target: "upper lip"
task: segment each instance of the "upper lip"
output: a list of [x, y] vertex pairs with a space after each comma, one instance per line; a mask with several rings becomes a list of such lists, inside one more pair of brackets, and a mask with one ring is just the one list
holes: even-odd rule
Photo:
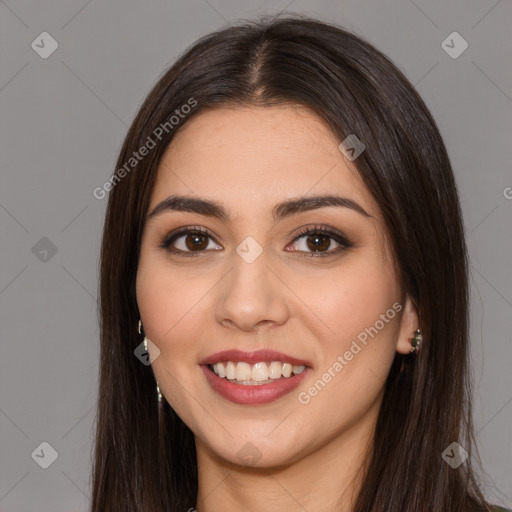
[[240, 350], [232, 349], [215, 353], [207, 357], [200, 361], [200, 364], [205, 365], [213, 364], [224, 361], [243, 362], [250, 364], [261, 362], [266, 362], [279, 361], [289, 363], [297, 366], [302, 365], [310, 367], [311, 363], [307, 361], [282, 353], [268, 349], [262, 349], [250, 352], [245, 352]]

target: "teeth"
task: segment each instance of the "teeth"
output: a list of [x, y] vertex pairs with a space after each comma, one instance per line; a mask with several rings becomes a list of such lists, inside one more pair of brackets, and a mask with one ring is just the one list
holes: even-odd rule
[[250, 380], [251, 378], [251, 366], [247, 363], [243, 362], [239, 362], [236, 366], [236, 380], [241, 381]]
[[256, 363], [252, 368], [252, 372], [251, 374], [252, 380], [257, 381], [263, 381], [268, 380], [269, 376], [269, 370], [267, 364], [260, 362], [261, 363]]
[[269, 370], [269, 377], [272, 379], [277, 379], [281, 378], [281, 373], [282, 363], [280, 362], [275, 361], [270, 363]]
[[282, 367], [282, 375], [285, 377], [290, 377], [290, 376], [292, 372], [292, 365], [289, 363], [284, 363]]
[[[235, 373], [236, 367], [234, 363], [230, 361], [226, 365], [225, 370], [226, 378], [230, 380], [232, 380], [236, 378], [236, 374]], [[221, 363], [216, 363], [219, 364], [223, 364]]]
[[307, 368], [303, 365], [293, 365], [289, 363], [283, 363], [279, 361], [273, 361], [269, 364], [262, 362], [255, 363], [253, 366], [245, 362], [237, 362], [230, 361], [226, 362], [218, 362], [213, 365], [213, 372], [220, 377], [230, 380], [234, 380], [248, 384], [260, 383], [268, 380], [271, 381], [283, 378], [289, 378], [292, 374], [297, 375], [303, 372]]

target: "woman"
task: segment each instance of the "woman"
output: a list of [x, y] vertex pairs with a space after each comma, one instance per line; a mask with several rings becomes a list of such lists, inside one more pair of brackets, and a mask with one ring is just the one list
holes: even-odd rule
[[467, 261], [458, 196], [446, 150], [430, 113], [409, 82], [385, 56], [365, 41], [335, 26], [299, 16], [241, 24], [206, 36], [190, 48], [159, 81], [143, 104], [125, 139], [114, 175], [103, 188], [110, 191], [101, 256], [101, 368], [92, 511], [215, 511], [222, 510], [452, 512], [495, 510], [485, 501], [472, 468], [475, 461], [468, 370], [468, 302]]

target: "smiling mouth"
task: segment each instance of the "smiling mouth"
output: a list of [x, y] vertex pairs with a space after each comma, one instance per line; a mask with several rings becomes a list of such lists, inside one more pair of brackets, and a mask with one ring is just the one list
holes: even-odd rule
[[263, 385], [287, 379], [300, 374], [306, 369], [306, 365], [293, 365], [290, 363], [278, 361], [266, 362], [259, 362], [251, 364], [241, 361], [224, 361], [206, 365], [208, 368], [219, 377], [236, 384], [249, 385]]

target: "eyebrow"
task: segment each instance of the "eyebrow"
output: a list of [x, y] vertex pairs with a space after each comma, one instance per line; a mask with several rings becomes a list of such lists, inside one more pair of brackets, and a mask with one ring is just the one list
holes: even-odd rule
[[[348, 208], [355, 211], [368, 218], [372, 217], [358, 203], [351, 199], [335, 195], [321, 195], [314, 196], [294, 198], [275, 205], [272, 211], [272, 216], [275, 222], [279, 221], [286, 217], [296, 214], [325, 207], [341, 207]], [[156, 205], [152, 211], [147, 216], [148, 219], [156, 216], [165, 212], [176, 211], [189, 212], [216, 218], [229, 223], [231, 219], [225, 207], [219, 201], [203, 199], [191, 196], [183, 196], [173, 195], [168, 197]]]

